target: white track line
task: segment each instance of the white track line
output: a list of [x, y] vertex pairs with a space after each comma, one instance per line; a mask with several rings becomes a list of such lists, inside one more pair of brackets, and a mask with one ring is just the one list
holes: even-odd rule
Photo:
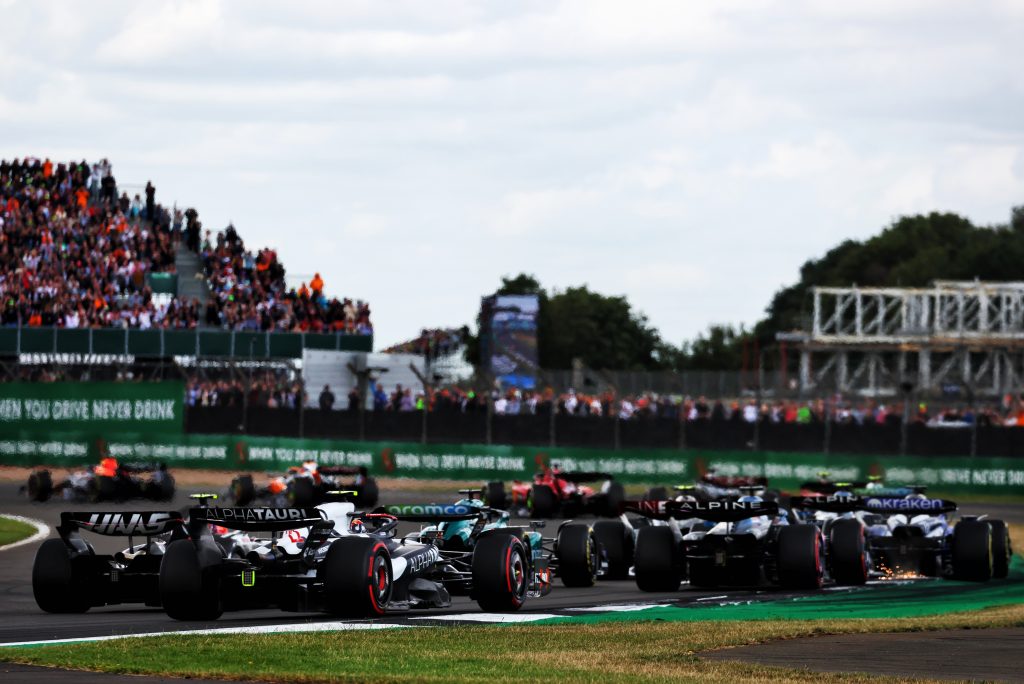
[[556, 614], [532, 613], [463, 613], [465, 614], [422, 616], [408, 618], [412, 620], [462, 621], [471, 622], [498, 623], [520, 623], [564, 617]]
[[191, 630], [143, 633], [135, 633], [49, 640], [0, 643], [0, 647], [53, 645], [86, 642], [104, 641], [123, 638], [170, 637], [193, 635], [261, 634], [307, 632], [362, 630], [401, 628], [409, 628], [409, 625], [366, 622], [335, 622], [286, 624]]
[[39, 541], [49, 536], [50, 532], [50, 527], [43, 522], [35, 519], [20, 516], [16, 515], [3, 513], [0, 516], [11, 519], [31, 525], [37, 529], [36, 533], [24, 539], [6, 545], [0, 546], [0, 552], [8, 550], [24, 545]]

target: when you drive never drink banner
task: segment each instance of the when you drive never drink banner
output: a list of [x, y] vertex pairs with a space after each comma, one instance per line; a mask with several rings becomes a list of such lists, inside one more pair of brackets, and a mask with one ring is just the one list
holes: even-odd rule
[[935, 490], [954, 492], [987, 492], [1024, 496], [1024, 459], [985, 457], [948, 457], [888, 456], [734, 451], [610, 450], [473, 445], [427, 445], [397, 442], [367, 442], [214, 435], [158, 435], [140, 432], [100, 435], [91, 430], [84, 432], [0, 434], [0, 463], [10, 465], [34, 465], [70, 466], [88, 464], [108, 455], [127, 461], [164, 461], [172, 468], [206, 468], [230, 470], [277, 471], [311, 458], [324, 465], [366, 466], [375, 476], [474, 481], [528, 479], [544, 465], [560, 465], [564, 470], [601, 471], [627, 483], [672, 485], [687, 483], [713, 467], [718, 474], [767, 476], [772, 486], [790, 492], [826, 469], [834, 480], [864, 480], [870, 475], [884, 476], [889, 483], [926, 484]]
[[0, 437], [26, 434], [45, 435], [57, 432], [79, 431], [100, 437], [114, 433], [135, 433], [147, 435], [180, 435], [183, 431], [184, 418], [183, 411], [184, 385], [179, 382], [140, 383], [118, 382], [91, 382], [85, 383], [59, 382], [55, 383], [0, 383]]

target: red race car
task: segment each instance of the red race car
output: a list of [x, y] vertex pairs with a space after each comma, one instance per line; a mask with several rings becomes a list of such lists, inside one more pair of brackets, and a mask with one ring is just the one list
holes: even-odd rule
[[[626, 499], [622, 484], [613, 480], [612, 474], [596, 472], [563, 472], [556, 464], [537, 473], [532, 482], [515, 481], [512, 485], [511, 497], [507, 495], [504, 482], [489, 482], [483, 488], [483, 498], [488, 505], [494, 508], [529, 514], [535, 518], [573, 517], [586, 514], [614, 517], [620, 514], [620, 504]], [[596, 488], [583, 483], [602, 483]]]

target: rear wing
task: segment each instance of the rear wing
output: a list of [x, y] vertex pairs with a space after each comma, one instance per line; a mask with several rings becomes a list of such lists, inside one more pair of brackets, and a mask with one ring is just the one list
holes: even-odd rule
[[860, 511], [888, 514], [904, 513], [909, 514], [931, 514], [954, 512], [958, 508], [955, 502], [942, 499], [912, 499], [897, 497], [867, 496], [809, 496], [805, 497], [794, 497], [791, 502], [792, 507], [829, 512], [842, 513]]
[[748, 502], [724, 500], [704, 502], [683, 502], [671, 500], [662, 500], [658, 501], [628, 501], [623, 503], [623, 511], [637, 513], [645, 517], [662, 520], [675, 519], [690, 519], [695, 518], [715, 522], [734, 522], [760, 516], [773, 516], [779, 514], [779, 505], [773, 501]]
[[427, 523], [434, 522], [450, 522], [475, 519], [486, 513], [486, 509], [479, 507], [460, 504], [430, 504], [398, 504], [379, 507], [375, 512], [389, 514], [402, 521]]
[[864, 489], [869, 484], [866, 482], [830, 482], [811, 481], [800, 484], [800, 491], [809, 491], [824, 494], [832, 494], [843, 489], [847, 491], [858, 489]]
[[284, 531], [309, 527], [326, 519], [322, 511], [316, 508], [233, 507], [233, 508], [197, 507], [189, 509], [190, 524], [209, 524], [242, 531]]
[[63, 536], [76, 530], [84, 530], [107, 536], [155, 536], [181, 529], [183, 529], [183, 515], [176, 511], [146, 511], [142, 512], [62, 512], [59, 532]]
[[361, 475], [365, 476], [369, 473], [367, 467], [357, 466], [322, 466], [317, 469], [318, 473], [322, 475], [329, 475], [333, 476], [338, 475], [345, 475], [352, 476]]
[[560, 472], [555, 474], [555, 476], [566, 481], [575, 483], [590, 482], [606, 480], [613, 480], [614, 476], [609, 473], [585, 471], [580, 471], [576, 472]]

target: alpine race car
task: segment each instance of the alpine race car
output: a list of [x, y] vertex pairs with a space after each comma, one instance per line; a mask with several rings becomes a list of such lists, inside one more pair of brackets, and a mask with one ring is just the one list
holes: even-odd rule
[[[585, 514], [613, 517], [619, 515], [619, 508], [625, 497], [622, 484], [613, 480], [612, 474], [596, 472], [564, 472], [556, 464], [551, 467], [546, 467], [535, 475], [533, 482], [515, 481], [512, 486], [511, 499], [509, 501], [503, 482], [489, 482], [482, 489], [484, 501], [493, 508], [504, 509], [509, 508], [539, 518], [565, 517], [570, 518]], [[583, 483], [601, 482], [600, 487], [596, 489]]]
[[671, 591], [679, 588], [681, 582], [688, 579], [690, 586], [711, 587], [722, 585], [752, 586], [766, 583], [801, 589], [820, 588], [825, 574], [822, 560], [823, 540], [819, 528], [812, 524], [792, 524], [776, 502], [763, 500], [756, 496], [745, 496], [737, 499], [712, 501], [645, 501], [627, 502], [624, 509], [668, 524], [643, 526], [637, 532], [634, 571], [638, 587], [645, 591]]
[[[685, 491], [697, 500], [706, 501], [738, 497], [753, 489], [758, 491], [767, 498], [777, 499], [776, 493], [767, 491], [769, 481], [764, 477], [718, 475], [714, 469], [709, 469], [691, 485], [681, 485], [674, 488], [679, 491]], [[647, 491], [644, 498], [650, 500], [663, 500], [668, 499], [668, 487], [653, 487]]]
[[[584, 523], [564, 522], [559, 526], [555, 538], [545, 538], [539, 530], [545, 526], [545, 521], [533, 521], [529, 529], [515, 528], [531, 555], [533, 567], [543, 594], [549, 589], [551, 575], [559, 577], [565, 586], [575, 587], [592, 586], [597, 578], [607, 570], [607, 563], [602, 563], [602, 551], [593, 527]], [[481, 492], [475, 489], [458, 490], [467, 498], [456, 501], [454, 505], [478, 511], [478, 517], [447, 521], [439, 521], [421, 528], [418, 534], [419, 541], [435, 543], [443, 550], [454, 552], [472, 550], [482, 535], [509, 528], [511, 513], [487, 506], [480, 498]], [[414, 515], [423, 510], [424, 505], [407, 504], [386, 506], [379, 510], [400, 517]]]
[[315, 461], [306, 461], [302, 465], [290, 467], [286, 473], [270, 477], [265, 486], [257, 487], [251, 474], [239, 475], [232, 480], [227, 494], [236, 506], [245, 506], [257, 501], [267, 505], [301, 507], [313, 506], [330, 501], [332, 491], [356, 492], [361, 504], [371, 508], [377, 504], [379, 493], [377, 483], [365, 467], [331, 466], [320, 467]]
[[792, 505], [820, 526], [828, 542], [828, 556], [832, 574], [839, 583], [862, 584], [871, 576], [916, 575], [976, 581], [1007, 577], [1012, 550], [1008, 528], [1003, 521], [981, 517], [965, 516], [953, 525], [948, 517], [958, 509], [953, 501], [926, 498], [921, 487], [913, 487], [907, 496], [857, 495], [841, 490], [830, 496], [810, 496], [793, 499]]
[[71, 472], [65, 481], [54, 484], [50, 470], [40, 469], [31, 473], [26, 485], [23, 489], [31, 501], [45, 502], [55, 495], [65, 501], [86, 502], [95, 503], [105, 501], [123, 501], [140, 498], [155, 501], [171, 501], [175, 492], [175, 481], [164, 463], [152, 464], [121, 464], [114, 457], [102, 458], [99, 464], [88, 469]]
[[[161, 601], [168, 616], [179, 620], [216, 619], [225, 611], [274, 606], [287, 611], [321, 611], [349, 617], [375, 617], [388, 611], [449, 607], [452, 594], [468, 594], [487, 611], [516, 611], [528, 597], [544, 594], [543, 579], [536, 575], [531, 552], [524, 543], [522, 528], [500, 528], [481, 532], [470, 551], [443, 550], [433, 541], [422, 541], [417, 535], [397, 537], [399, 519], [411, 522], [447, 522], [478, 518], [479, 512], [462, 505], [425, 505], [421, 511], [398, 516], [383, 512], [356, 513], [351, 502], [329, 502], [313, 508], [192, 508], [188, 526], [189, 538], [168, 543], [160, 569], [159, 585]], [[227, 557], [210, 532], [210, 525], [249, 531], [266, 531], [274, 534], [242, 559]]]

